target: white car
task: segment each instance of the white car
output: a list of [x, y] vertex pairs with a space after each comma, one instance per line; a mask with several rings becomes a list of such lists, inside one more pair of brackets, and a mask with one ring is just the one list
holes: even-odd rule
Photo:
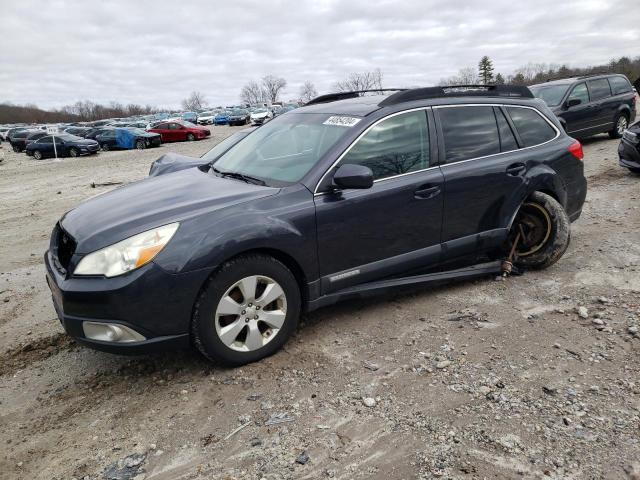
[[256, 110], [251, 113], [250, 118], [251, 124], [256, 125], [260, 125], [268, 121], [273, 118], [273, 113], [269, 109], [265, 108], [261, 108]]
[[209, 125], [213, 124], [214, 120], [215, 115], [216, 116], [217, 112], [209, 111], [208, 111], [198, 114], [197, 120], [198, 124], [203, 125]]
[[9, 127], [0, 127], [0, 139], [2, 139], [4, 141], [8, 140], [6, 135], [9, 129]]

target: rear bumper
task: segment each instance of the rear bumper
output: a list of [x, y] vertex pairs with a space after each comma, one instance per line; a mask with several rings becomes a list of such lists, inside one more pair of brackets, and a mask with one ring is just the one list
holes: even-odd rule
[[640, 169], [640, 143], [637, 147], [626, 140], [624, 138], [620, 143], [618, 149], [619, 160], [619, 164], [621, 167], [635, 169]]
[[[47, 252], [45, 256], [46, 280], [51, 292], [55, 310], [60, 321], [67, 334], [89, 347], [113, 353], [133, 354], [170, 349], [189, 347], [189, 328], [192, 308], [200, 288], [207, 276], [204, 271], [170, 275], [152, 262], [144, 267], [119, 277], [107, 278], [67, 278], [52, 266], [51, 252]], [[109, 342], [86, 338], [82, 324], [87, 321], [127, 326], [145, 337], [145, 341], [127, 342]]]
[[581, 178], [573, 182], [566, 185], [567, 197], [566, 213], [572, 223], [580, 217], [587, 193], [587, 179], [582, 175]]

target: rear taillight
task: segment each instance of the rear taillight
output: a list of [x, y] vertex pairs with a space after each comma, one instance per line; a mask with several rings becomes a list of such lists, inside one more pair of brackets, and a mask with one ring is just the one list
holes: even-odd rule
[[584, 156], [582, 147], [581, 143], [577, 140], [576, 140], [568, 147], [567, 151], [572, 154], [575, 158], [581, 161], [582, 161]]

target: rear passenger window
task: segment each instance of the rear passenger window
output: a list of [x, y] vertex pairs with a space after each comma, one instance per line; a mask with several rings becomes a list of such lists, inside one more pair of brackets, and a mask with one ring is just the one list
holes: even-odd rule
[[500, 152], [500, 143], [495, 116], [491, 106], [465, 106], [461, 107], [449, 107], [437, 109], [442, 128], [445, 148], [446, 163], [451, 163], [498, 153]]
[[530, 108], [506, 107], [512, 121], [525, 147], [537, 145], [548, 141], [552, 139], [556, 136], [556, 132], [546, 120], [535, 110]]
[[622, 93], [631, 92], [632, 88], [630, 83], [626, 78], [615, 76], [617, 77], [609, 77], [608, 79], [613, 95], [621, 94]]
[[421, 110], [393, 116], [373, 126], [348, 152], [341, 160], [340, 164], [357, 164], [371, 168], [375, 180], [424, 169], [429, 166], [429, 147], [428, 130], [425, 110]]
[[501, 149], [502, 152], [512, 151], [518, 149], [518, 146], [514, 135], [503, 113], [498, 107], [494, 109], [500, 135]]
[[611, 90], [608, 82], [606, 78], [603, 79], [591, 80], [588, 83], [590, 94], [592, 100], [596, 100], [604, 98], [611, 96]]

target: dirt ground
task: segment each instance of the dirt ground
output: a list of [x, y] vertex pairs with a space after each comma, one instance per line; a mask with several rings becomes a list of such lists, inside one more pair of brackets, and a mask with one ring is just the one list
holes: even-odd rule
[[214, 367], [192, 351], [123, 358], [77, 346], [62, 333], [45, 283], [42, 256], [55, 221], [76, 203], [116, 186], [90, 187], [90, 183], [127, 182], [144, 178], [152, 160], [169, 150], [198, 156], [236, 129], [215, 126], [211, 140], [168, 145], [144, 151], [100, 153], [97, 157], [38, 162], [5, 150], [5, 161], [0, 166], [0, 479], [218, 479], [361, 478], [408, 479], [418, 478], [487, 479], [501, 478], [610, 479], [640, 478], [640, 178], [617, 166], [617, 141], [601, 135], [584, 143], [589, 192], [582, 217], [572, 225], [572, 244], [563, 258], [550, 269], [500, 281], [491, 278], [338, 305], [312, 313], [282, 351], [261, 362], [237, 369]]

